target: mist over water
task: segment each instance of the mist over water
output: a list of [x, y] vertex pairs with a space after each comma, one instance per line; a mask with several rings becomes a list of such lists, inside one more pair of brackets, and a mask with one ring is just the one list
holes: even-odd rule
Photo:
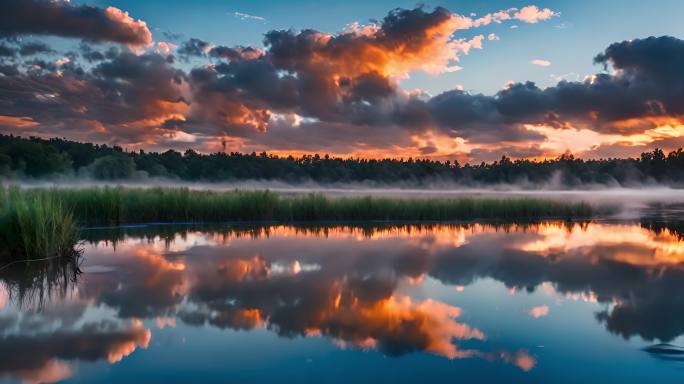
[[554, 182], [535, 185], [523, 184], [503, 184], [472, 186], [439, 181], [420, 183], [397, 183], [387, 184], [371, 182], [361, 183], [336, 183], [324, 184], [311, 181], [307, 182], [291, 183], [282, 181], [262, 180], [227, 182], [191, 182], [168, 179], [147, 179], [124, 181], [101, 181], [89, 179], [65, 178], [54, 180], [7, 180], [4, 185], [17, 185], [23, 188], [77, 188], [100, 187], [151, 188], [187, 188], [195, 190], [229, 191], [236, 190], [269, 190], [286, 196], [313, 193], [318, 193], [333, 197], [352, 197], [365, 196], [410, 199], [495, 198], [495, 199], [526, 198], [588, 203], [595, 206], [608, 206], [612, 208], [611, 219], [632, 219], [655, 216], [672, 219], [684, 212], [684, 190], [663, 185], [647, 183], [628, 188], [608, 185], [595, 184], [569, 189]]

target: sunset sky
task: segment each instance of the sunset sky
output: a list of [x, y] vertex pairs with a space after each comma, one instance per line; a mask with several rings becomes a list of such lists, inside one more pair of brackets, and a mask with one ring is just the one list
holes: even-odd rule
[[430, 1], [418, 6], [414, 1], [348, 1], [128, 0], [122, 1], [2, 0], [0, 16], [0, 132], [25, 136], [60, 137], [89, 142], [116, 144], [132, 150], [194, 149], [205, 153], [220, 150], [282, 154], [326, 153], [348, 157], [414, 157], [468, 161], [490, 161], [505, 155], [515, 158], [549, 158], [568, 151], [585, 158], [634, 156], [657, 147], [671, 151], [684, 145], [684, 45], [683, 3], [679, 0], [645, 1]]

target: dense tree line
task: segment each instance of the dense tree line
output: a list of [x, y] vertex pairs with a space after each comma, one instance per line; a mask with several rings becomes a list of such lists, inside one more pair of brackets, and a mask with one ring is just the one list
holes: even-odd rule
[[25, 177], [40, 178], [66, 174], [91, 177], [102, 180], [115, 180], [156, 177], [195, 181], [280, 180], [289, 182], [312, 181], [325, 183], [342, 182], [420, 183], [430, 181], [441, 181], [468, 184], [526, 183], [535, 184], [552, 182], [571, 187], [591, 183], [627, 185], [648, 182], [656, 182], [674, 185], [684, 185], [684, 153], [681, 149], [666, 154], [659, 149], [644, 153], [638, 158], [585, 160], [566, 154], [555, 159], [542, 161], [514, 160], [504, 156], [497, 162], [461, 165], [456, 161], [439, 161], [423, 159], [349, 159], [315, 155], [279, 157], [262, 153], [243, 154], [239, 152], [202, 154], [190, 149], [182, 153], [172, 150], [161, 152], [129, 152], [119, 147], [78, 142], [56, 138], [47, 140], [33, 137], [25, 138], [0, 134], [0, 175], [7, 177]]

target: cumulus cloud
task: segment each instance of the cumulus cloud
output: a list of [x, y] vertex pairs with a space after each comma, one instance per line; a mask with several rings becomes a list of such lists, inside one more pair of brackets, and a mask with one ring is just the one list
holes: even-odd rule
[[[548, 131], [540, 136], [569, 128], [582, 129], [597, 133], [597, 139], [641, 145], [640, 150], [645, 149], [644, 144], [653, 143], [665, 144], [682, 136], [681, 121], [683, 109], [681, 99], [684, 94], [684, 78], [675, 68], [684, 56], [684, 41], [671, 37], [652, 37], [613, 44], [595, 58], [596, 63], [613, 67], [614, 74], [602, 73], [588, 78], [583, 81], [561, 81], [555, 86], [543, 89], [530, 82], [511, 84], [493, 96], [465, 94], [455, 90], [438, 95], [428, 102], [434, 109], [432, 115], [442, 119], [442, 125], [458, 121], [457, 134], [467, 136], [469, 126], [478, 127], [488, 126], [488, 129], [476, 129], [477, 134], [498, 132], [506, 129], [510, 132], [542, 132], [534, 126], [543, 127]], [[523, 136], [519, 137], [529, 142], [546, 142]], [[662, 138], [664, 142], [658, 142], [655, 138]]]
[[278, 67], [288, 70], [294, 70], [310, 68], [317, 64], [335, 75], [348, 77], [369, 72], [376, 72], [384, 76], [403, 77], [413, 71], [423, 71], [431, 73], [439, 73], [444, 71], [450, 61], [457, 60], [459, 53], [467, 52], [472, 45], [478, 45], [481, 38], [468, 41], [461, 39], [454, 41], [451, 37], [456, 31], [471, 28], [471, 19], [453, 14], [444, 8], [437, 8], [430, 13], [421, 8], [411, 10], [399, 9], [390, 12], [380, 24], [361, 29], [344, 32], [338, 35], [332, 35], [312, 30], [305, 30], [299, 33], [291, 31], [271, 31], [266, 34], [265, 43], [274, 62]]
[[182, 43], [177, 51], [179, 55], [192, 56], [205, 56], [211, 47], [210, 43], [196, 38], [192, 38]]
[[159, 126], [164, 120], [181, 112], [187, 105], [183, 97], [184, 73], [173, 67], [166, 57], [152, 53], [138, 55], [128, 52], [112, 53], [109, 59], [98, 62], [89, 72], [67, 59], [55, 62], [32, 61], [30, 71], [9, 76], [0, 76], [0, 83], [3, 89], [12, 91], [0, 92], [0, 115], [27, 118], [40, 124], [34, 128], [45, 127], [50, 131], [98, 140], [113, 136], [120, 140], [130, 142], [143, 142], [162, 133]]
[[[263, 49], [217, 45], [191, 38], [175, 49], [163, 44], [138, 55], [124, 47], [100, 51], [85, 43], [79, 47], [79, 55], [67, 55], [58, 61], [45, 54], [49, 47], [25, 44], [23, 60], [19, 43], [3, 42], [0, 52], [6, 59], [0, 65], [0, 115], [13, 132], [48, 136], [57, 135], [86, 140], [110, 141], [135, 147], [168, 145], [181, 136], [201, 148], [209, 148], [212, 141], [230, 140], [242, 150], [277, 150], [296, 153], [324, 151], [385, 156], [389, 152], [411, 155], [448, 156], [457, 153], [488, 158], [506, 151], [524, 156], [552, 155], [558, 132], [595, 132], [598, 146], [639, 146], [639, 151], [652, 144], [675, 145], [684, 133], [680, 119], [683, 115], [684, 79], [677, 69], [684, 65], [684, 42], [674, 37], [655, 37], [615, 43], [594, 58], [596, 64], [613, 69], [579, 81], [560, 80], [557, 85], [542, 89], [532, 82], [512, 83], [493, 95], [475, 94], [456, 89], [433, 96], [401, 89], [401, 81], [416, 72], [438, 74], [460, 70], [459, 59], [499, 36], [479, 34], [467, 39], [458, 37], [459, 31], [508, 20], [534, 23], [556, 16], [557, 12], [532, 6], [491, 13], [479, 18], [455, 14], [443, 8], [396, 9], [380, 21], [369, 25], [352, 24], [336, 35], [313, 30], [276, 30], [265, 33]], [[106, 10], [57, 2], [32, 1], [11, 3], [13, 7], [58, 8], [57, 15], [98, 20]], [[106, 28], [80, 35], [83, 39], [131, 44], [149, 41], [122, 38]], [[202, 64], [179, 68], [174, 61], [174, 53]], [[54, 28], [56, 18], [40, 32], [66, 36]], [[532, 63], [544, 66], [550, 62], [538, 58]]]
[[[390, 12], [381, 22], [365, 26], [353, 24], [339, 34], [328, 34], [313, 30], [279, 30], [267, 32], [264, 39], [265, 51], [237, 47], [233, 48], [220, 46], [209, 48], [207, 43], [195, 41], [189, 47], [202, 46], [185, 51], [227, 60], [212, 67], [194, 69], [190, 74], [194, 101], [186, 125], [197, 127], [217, 127], [226, 134], [246, 137], [250, 142], [274, 148], [274, 138], [278, 136], [283, 122], [276, 124], [274, 116], [295, 114], [313, 119], [282, 135], [294, 137], [307, 130], [316, 130], [301, 138], [319, 137], [319, 148], [324, 148], [325, 137], [337, 137], [339, 142], [355, 143], [358, 135], [344, 134], [358, 131], [367, 132], [363, 137], [374, 137], [368, 131], [395, 135], [394, 143], [378, 140], [386, 145], [395, 145], [401, 140], [410, 144], [415, 133], [433, 122], [428, 105], [416, 96], [398, 89], [398, 81], [417, 71], [436, 74], [461, 70], [456, 63], [460, 56], [482, 48], [486, 36], [477, 35], [469, 39], [452, 37], [457, 31], [476, 27], [472, 18], [454, 14], [441, 7], [429, 12], [422, 8], [410, 9], [398, 9]], [[448, 125], [442, 134], [452, 135], [452, 125]], [[317, 144], [312, 142], [303, 147], [311, 149]], [[282, 148], [285, 143], [292, 144], [292, 139], [275, 147]]]
[[524, 22], [533, 24], [542, 21], [547, 20], [553, 17], [559, 16], [559, 13], [555, 12], [549, 8], [545, 8], [541, 9], [534, 5], [530, 5], [522, 8], [514, 14], [514, 18]]
[[78, 38], [100, 42], [110, 42], [126, 44], [133, 46], [149, 46], [152, 42], [152, 36], [144, 21], [132, 19], [126, 12], [114, 7], [104, 9], [93, 6], [73, 4], [67, 1], [57, 0], [8, 0], [3, 2], [0, 17], [0, 35], [10, 36], [27, 34], [40, 35], [49, 35]]
[[[492, 23], [500, 24], [505, 21], [511, 20], [515, 20], [530, 24], [535, 24], [540, 21], [544, 21], [560, 15], [559, 13], [547, 8], [541, 9], [535, 5], [529, 5], [520, 9], [516, 8], [511, 8], [492, 13], [489, 13], [479, 18], [473, 20], [473, 24], [476, 26], [488, 25]], [[518, 25], [513, 25], [509, 28], [518, 28]]]
[[[148, 348], [152, 333], [139, 322], [118, 322], [108, 319], [94, 322], [83, 318], [81, 313], [72, 314], [75, 305], [66, 306], [60, 311], [52, 311], [50, 315], [57, 318], [49, 318], [34, 314], [18, 316], [11, 315], [0, 318], [0, 347], [12, 352], [3, 358], [0, 364], [0, 376], [16, 376], [27, 382], [48, 382], [64, 380], [73, 375], [68, 361], [90, 361], [105, 360], [111, 363], [117, 362], [139, 348]], [[55, 321], [60, 323], [59, 329], [51, 329]], [[81, 320], [82, 325], [75, 324], [74, 320]], [[20, 331], [10, 331], [12, 327]], [[73, 320], [69, 315], [77, 316]]]

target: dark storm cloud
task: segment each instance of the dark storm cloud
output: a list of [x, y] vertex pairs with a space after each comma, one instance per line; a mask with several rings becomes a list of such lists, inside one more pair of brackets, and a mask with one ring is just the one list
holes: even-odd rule
[[641, 92], [643, 102], [653, 101], [649, 106], [649, 110], [656, 114], [679, 115], [684, 113], [684, 74], [681, 70], [684, 66], [684, 41], [670, 36], [662, 36], [615, 43], [609, 46], [604, 52], [595, 58], [596, 63], [609, 64], [623, 72], [620, 77], [630, 82], [630, 87], [636, 93]]
[[189, 56], [196, 56], [201, 57], [206, 56], [208, 50], [210, 46], [208, 42], [195, 38], [191, 38], [181, 44], [177, 51], [178, 55]]
[[494, 97], [479, 94], [474, 95], [457, 90], [441, 93], [427, 102], [427, 107], [433, 120], [444, 130], [452, 132], [456, 135], [467, 138], [474, 142], [526, 141], [540, 140], [544, 136], [528, 131], [517, 124], [508, 117], [500, 110], [499, 100]]
[[[383, 23], [381, 29], [373, 36], [348, 33], [332, 36], [314, 30], [294, 31], [271, 31], [266, 34], [264, 40], [267, 50], [262, 57], [257, 51], [241, 48], [213, 47], [209, 55], [231, 60], [229, 65], [217, 65], [216, 88], [228, 89], [228, 95], [238, 90], [243, 98], [247, 100], [247, 106], [257, 103], [257, 108], [267, 107], [282, 112], [293, 112], [331, 122], [383, 123], [393, 124], [394, 107], [388, 109], [378, 104], [396, 97], [396, 87], [389, 78], [389, 74], [380, 72], [388, 65], [388, 56], [407, 57], [423, 54], [424, 44], [430, 43], [426, 30], [440, 26], [451, 15], [441, 7], [431, 13], [419, 9], [408, 11], [403, 10], [392, 12]], [[397, 45], [410, 33], [417, 34], [398, 51]], [[262, 79], [269, 79], [273, 89], [267, 92]], [[295, 106], [289, 106], [283, 100], [294, 100]], [[257, 85], [249, 85], [251, 80]]]
[[16, 55], [17, 51], [17, 49], [13, 47], [11, 47], [5, 44], [0, 44], [0, 57], [12, 57]]
[[472, 95], [457, 91], [449, 91], [433, 98], [428, 102], [436, 119], [444, 126], [452, 126], [467, 137], [473, 135], [467, 131], [471, 128], [477, 129], [488, 126], [493, 127], [480, 132], [496, 132], [496, 128], [528, 123], [546, 124], [562, 127], [565, 121], [583, 125], [597, 131], [609, 133], [635, 133], [654, 127], [654, 123], [648, 121], [626, 128], [617, 124], [625, 120], [664, 117], [679, 118], [684, 111], [684, 74], [681, 70], [684, 66], [684, 41], [669, 36], [641, 39], [613, 44], [595, 58], [596, 63], [612, 66], [617, 72], [613, 74], [601, 74], [582, 82], [561, 81], [555, 86], [543, 89], [530, 82], [514, 84], [492, 96]]
[[114, 7], [109, 7], [105, 9], [87, 5], [75, 5], [67, 1], [37, 0], [7, 0], [2, 3], [0, 15], [0, 35], [10, 36], [23, 34], [46, 35], [80, 38], [100, 42], [110, 42], [134, 45], [148, 45], [152, 43], [151, 33], [144, 22], [132, 19], [128, 14]]
[[393, 94], [396, 90], [395, 86], [387, 78], [376, 72], [369, 72], [359, 76], [352, 82], [346, 78], [342, 79], [343, 84], [341, 85], [350, 87], [349, 99], [354, 101], [365, 100], [372, 102], [378, 100], [380, 100]]
[[0, 115], [13, 116], [27, 116], [54, 132], [75, 132], [108, 133], [118, 139], [136, 142], [157, 134], [145, 121], [165, 118], [187, 105], [180, 89], [185, 77], [184, 72], [175, 68], [161, 55], [150, 53], [139, 55], [128, 52], [115, 52], [109, 60], [102, 61], [90, 70], [85, 70], [75, 62], [60, 63], [38, 59], [27, 62], [28, 68], [26, 72], [0, 77], [0, 85], [4, 91], [0, 93]]
[[345, 74], [369, 72], [362, 69], [383, 68], [393, 55], [410, 60], [416, 60], [415, 56], [427, 61], [434, 58], [421, 56], [427, 53], [425, 49], [434, 45], [432, 30], [442, 27], [447, 28], [445, 24], [450, 21], [452, 14], [446, 9], [438, 7], [432, 12], [427, 12], [421, 7], [411, 10], [397, 9], [390, 12], [383, 20], [378, 30], [368, 34], [358, 34], [351, 31], [332, 36], [310, 29], [297, 33], [291, 30], [276, 30], [266, 33], [264, 43], [269, 49], [269, 53], [275, 65], [281, 68], [296, 71], [310, 68], [316, 58], [324, 58], [319, 64], [327, 64], [327, 70]]
[[[684, 96], [684, 74], [678, 70], [684, 63], [684, 41], [671, 37], [650, 38], [613, 44], [595, 59], [596, 63], [604, 64], [616, 70], [613, 74], [602, 73], [581, 82], [560, 81], [556, 86], [543, 89], [530, 82], [512, 84], [492, 96], [472, 94], [457, 90], [445, 92], [426, 101], [413, 98], [387, 109], [387, 105], [370, 100], [354, 104], [354, 98], [346, 98], [345, 109], [336, 104], [336, 109], [345, 115], [349, 123], [376, 126], [391, 124], [411, 127], [430, 125], [446, 134], [468, 139], [470, 143], [485, 144], [473, 154], [492, 152], [488, 159], [500, 157], [502, 149], [490, 150], [487, 145], [501, 142], [530, 144], [527, 149], [507, 146], [512, 153], [543, 155], [538, 146], [544, 139], [544, 135], [525, 129], [524, 124], [541, 124], [560, 129], [573, 126], [611, 134], [636, 134], [655, 127], [665, 118], [681, 119]], [[286, 65], [294, 68], [299, 57], [298, 51], [308, 51], [296, 46], [308, 46], [304, 43], [296, 44], [294, 36], [284, 37], [279, 32], [277, 41], [285, 41], [281, 61]], [[676, 143], [669, 139], [657, 144], [668, 148], [676, 148]], [[644, 148], [633, 148], [624, 155], [630, 155]], [[341, 89], [348, 83], [348, 79], [341, 79]], [[316, 39], [299, 37], [308, 43]], [[317, 98], [319, 105], [324, 98]]]
[[97, 50], [93, 49], [93, 47], [85, 43], [81, 43], [78, 48], [83, 58], [90, 63], [101, 61], [105, 60], [105, 54]]
[[42, 42], [35, 41], [33, 42], [29, 42], [21, 45], [19, 51], [22, 56], [29, 56], [44, 53], [56, 53], [51, 47], [46, 44]]
[[165, 39], [169, 40], [170, 41], [177, 41], [183, 37], [183, 34], [170, 32], [168, 31], [167, 31], [162, 32], [162, 33]]
[[[643, 119], [653, 117], [678, 117], [684, 104], [679, 102], [684, 95], [684, 76], [677, 70], [684, 55], [684, 42], [671, 37], [651, 38], [615, 44], [596, 57], [596, 62], [612, 65], [618, 72], [614, 74], [601, 74], [582, 82], [561, 82], [556, 86], [542, 89], [530, 82], [513, 84], [493, 96], [471, 94], [456, 90], [443, 93], [427, 101], [400, 95], [390, 78], [369, 66], [374, 58], [368, 54], [369, 47], [389, 51], [400, 42], [408, 41], [406, 50], [417, 53], [426, 42], [420, 39], [427, 28], [436, 26], [445, 19], [445, 11], [438, 9], [431, 13], [417, 9], [393, 12], [383, 22], [378, 32], [371, 37], [352, 34], [326, 35], [314, 30], [267, 32], [264, 41], [268, 50], [258, 61], [246, 60], [240, 67], [243, 74], [261, 67], [261, 74], [269, 73], [273, 85], [287, 80], [289, 93], [281, 98], [295, 101], [294, 106], [270, 102], [278, 99], [278, 85], [267, 95], [263, 92], [253, 93], [247, 83], [234, 81], [237, 67], [219, 63], [214, 89], [227, 89], [226, 95], [238, 93], [246, 103], [232, 102], [233, 107], [267, 109], [272, 111], [293, 112], [329, 123], [357, 125], [372, 129], [382, 126], [394, 126], [397, 134], [409, 127], [420, 130], [422, 126], [430, 125], [450, 136], [466, 138], [472, 143], [540, 143], [544, 135], [526, 129], [523, 124], [543, 124], [563, 129], [569, 124], [606, 133], [639, 133], [656, 126], [656, 122], [645, 120], [627, 127], [619, 123], [628, 119]], [[536, 146], [526, 152], [541, 153]], [[230, 59], [238, 58], [234, 53], [226, 56]], [[293, 77], [283, 77], [283, 73], [293, 73]], [[265, 62], [270, 64], [270, 68], [263, 68]]]
[[260, 50], [250, 47], [237, 47], [217, 46], [213, 47], [209, 50], [209, 54], [211, 57], [225, 59], [223, 60], [233, 61], [245, 59], [252, 59], [257, 58], [263, 54]]
[[[313, 30], [297, 32], [289, 30], [269, 31], [263, 40], [267, 50], [263, 52], [251, 48], [218, 46], [211, 48], [209, 43], [196, 39], [190, 39], [178, 50], [179, 54], [205, 56], [208, 49], [209, 56], [228, 61], [219, 63], [213, 68], [196, 68], [191, 74], [195, 102], [189, 119], [193, 126], [218, 127], [224, 132], [266, 141], [268, 134], [256, 137], [248, 130], [266, 131], [273, 113], [297, 114], [332, 124], [370, 127], [411, 125], [406, 132], [411, 132], [419, 122], [425, 124], [425, 107], [399, 92], [387, 69], [391, 62], [424, 55], [430, 60], [424, 48], [433, 44], [429, 30], [441, 27], [452, 15], [441, 7], [430, 13], [419, 8], [414, 10], [394, 10], [383, 22], [379, 30], [370, 35], [348, 32], [337, 35], [329, 35]], [[407, 45], [403, 39], [415, 33]]]
[[[20, 73], [16, 65], [6, 64], [0, 64], [0, 74], [2, 74], [5, 76], [18, 76]], [[2, 99], [1, 95], [0, 99]]]

